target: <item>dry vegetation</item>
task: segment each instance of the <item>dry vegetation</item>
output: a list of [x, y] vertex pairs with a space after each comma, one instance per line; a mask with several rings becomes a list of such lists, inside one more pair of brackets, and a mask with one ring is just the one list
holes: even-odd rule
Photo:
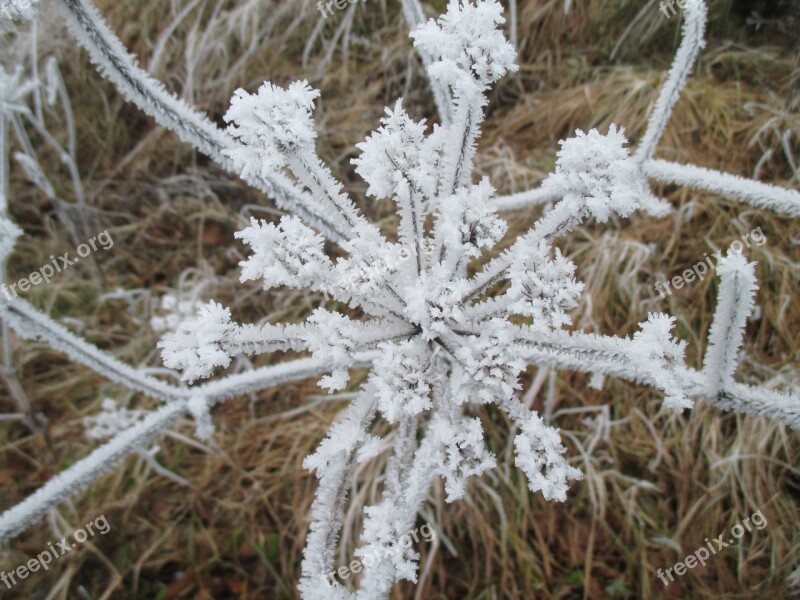
[[[800, 579], [800, 437], [784, 427], [699, 406], [679, 417], [662, 411], [653, 391], [612, 380], [596, 392], [582, 374], [537, 372], [530, 369], [523, 399], [552, 414], [585, 476], [562, 505], [528, 493], [524, 475], [513, 467], [509, 423], [492, 410], [481, 415], [500, 468], [472, 485], [467, 500], [450, 506], [436, 490], [424, 512], [440, 533], [435, 544], [422, 548], [421, 584], [397, 588], [394, 598], [786, 598], [793, 593], [787, 580]], [[154, 473], [141, 458], [132, 458], [46, 522], [22, 534], [0, 557], [0, 569], [9, 570], [96, 515], [104, 512], [113, 530], [0, 596], [15, 598], [293, 598], [315, 480], [300, 465], [344, 405], [310, 381], [227, 402], [213, 413], [218, 430], [213, 448], [192, 441], [189, 423], [160, 439], [159, 462], [191, 483], [187, 488]], [[57, 55], [76, 114], [80, 168], [96, 232], [109, 228], [115, 248], [97, 255], [97, 268], [81, 264], [29, 293], [27, 298], [128, 363], [158, 368], [157, 335], [147, 325], [162, 294], [205, 282], [200, 295], [230, 305], [241, 320], [300, 318], [325, 299], [292, 290], [268, 295], [237, 280], [243, 246], [232, 239], [250, 215], [270, 218], [271, 204], [226, 175], [121, 99], [65, 34], [54, 11], [46, 9], [39, 25], [39, 56]], [[101, 2], [100, 6], [113, 27], [151, 72], [220, 121], [233, 89], [306, 77], [323, 91], [318, 116], [321, 154], [359, 199], [366, 189], [349, 164], [355, 145], [375, 126], [383, 107], [402, 94], [413, 115], [432, 116], [433, 104], [396, 1], [372, 0], [323, 21], [309, 0]], [[649, 107], [678, 42], [678, 18], [664, 19], [655, 0], [577, 0], [566, 15], [562, 0], [519, 0], [517, 30], [521, 70], [494, 90], [478, 165], [503, 193], [527, 189], [552, 168], [558, 139], [577, 129], [622, 124], [633, 141], [641, 135]], [[660, 222], [644, 217], [579, 230], [566, 245], [591, 293], [574, 320], [601, 333], [631, 333], [650, 310], [675, 313], [693, 366], [700, 365], [717, 285], [708, 278], [661, 300], [652, 285], [695, 264], [712, 245], [720, 247], [761, 226], [769, 241], [749, 253], [759, 264], [758, 311], [748, 326], [741, 379], [800, 390], [800, 233], [798, 222], [682, 189], [664, 188], [676, 211]], [[800, 153], [800, 39], [800, 14], [777, 10], [759, 28], [744, 23], [748, 10], [717, 0], [712, 5], [707, 47], [659, 149], [659, 156], [751, 176], [797, 188]], [[82, 418], [97, 411], [104, 396], [125, 399], [138, 407], [153, 405], [45, 347], [14, 339], [19, 378], [42, 424], [39, 431], [0, 420], [0, 507], [10, 507], [93, 446], [83, 435]], [[54, 206], [13, 167], [11, 211], [26, 233], [10, 262], [13, 280], [77, 244], [59, 218], [73, 201], [68, 174], [53, 155], [43, 154], [64, 205]], [[655, 575], [761, 507], [769, 523], [665, 589]], [[357, 506], [377, 499], [380, 464], [371, 464], [357, 474]], [[3, 57], [29, 60], [29, 39], [3, 38]], [[362, 201], [365, 213], [392, 229], [393, 207]], [[509, 215], [514, 231], [522, 231], [537, 215], [528, 211]], [[348, 514], [348, 532], [360, 531], [358, 506]], [[0, 413], [16, 410], [5, 389], [0, 392]], [[357, 541], [351, 532], [342, 547], [342, 565]], [[426, 2], [431, 16], [444, 8], [445, 1]], [[65, 134], [54, 120], [53, 134]]]

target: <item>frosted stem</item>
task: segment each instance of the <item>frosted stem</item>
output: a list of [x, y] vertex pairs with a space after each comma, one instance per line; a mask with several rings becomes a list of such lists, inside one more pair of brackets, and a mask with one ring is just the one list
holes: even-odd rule
[[8, 121], [5, 111], [0, 110], [0, 216], [7, 216], [8, 212], [8, 204], [10, 191], [9, 168], [8, 162], [9, 158]]
[[752, 310], [755, 292], [758, 288], [755, 277], [754, 263], [749, 263], [742, 255], [731, 252], [717, 267], [717, 272], [721, 279], [716, 309], [709, 335], [709, 344], [705, 355], [703, 373], [706, 378], [706, 391], [709, 396], [715, 396], [724, 391], [734, 374], [738, 360], [738, 352], [741, 346], [747, 319]]
[[[136, 451], [182, 416], [188, 412], [189, 390], [175, 388], [174, 400], [151, 413], [140, 422], [119, 434], [64, 471], [54, 477], [22, 502], [0, 515], [0, 543], [4, 543], [42, 518], [49, 510], [79, 493], [125, 458], [129, 454]], [[279, 364], [232, 376], [194, 388], [193, 392], [203, 395], [211, 405], [236, 396], [285, 383], [304, 379], [323, 372], [328, 366], [312, 359], [302, 359]], [[370, 356], [362, 355], [359, 361], [369, 360]]]
[[18, 298], [10, 302], [0, 302], [0, 312], [5, 322], [13, 328], [17, 334], [26, 339], [36, 339], [45, 341], [53, 348], [68, 355], [71, 359], [83, 364], [98, 373], [111, 380], [155, 398], [166, 401], [174, 397], [180, 389], [143, 374], [76, 336], [22, 299]]
[[4, 542], [40, 520], [51, 509], [85, 489], [90, 483], [107, 472], [129, 454], [146, 444], [150, 439], [180, 417], [185, 412], [185, 401], [171, 403], [150, 414], [141, 422], [118, 435], [69, 468], [55, 476], [22, 502], [0, 515], [0, 542]]
[[495, 206], [498, 211], [505, 211], [516, 210], [538, 206], [559, 200], [559, 195], [551, 189], [546, 189], [541, 187], [537, 187], [526, 191], [504, 196], [500, 196], [495, 199]]
[[[337, 546], [344, 513], [345, 505], [358, 452], [363, 443], [355, 442], [348, 450], [340, 450], [325, 469], [317, 469], [319, 483], [311, 509], [311, 522], [305, 548], [303, 552], [302, 573], [299, 589], [303, 592], [310, 593], [319, 586], [333, 568], [334, 552]], [[375, 397], [366, 390], [349, 406], [344, 421], [351, 424], [357, 431], [366, 431], [375, 416]]]
[[[452, 99], [448, 87], [437, 79], [428, 76], [429, 82], [441, 123], [446, 126], [452, 122], [453, 118], [453, 114]], [[423, 10], [419, 0], [401, 0], [404, 16], [408, 25], [409, 30], [413, 30], [425, 21]], [[425, 49], [417, 47], [417, 52], [427, 73], [428, 67], [433, 63], [433, 59]]]
[[[412, 529], [416, 516], [427, 496], [436, 472], [424, 458], [427, 454], [426, 450], [431, 444], [429, 434], [425, 432], [416, 455], [414, 451], [416, 443], [416, 418], [406, 420], [401, 424], [395, 446], [395, 453], [391, 459], [387, 476], [387, 485], [381, 503], [389, 503], [394, 513], [395, 521], [400, 523], [393, 532], [396, 541]], [[359, 597], [371, 600], [383, 600], [389, 596], [393, 584], [397, 577], [396, 568], [390, 560], [385, 560], [373, 567], [364, 569], [359, 586]]]
[[483, 112], [479, 101], [481, 97], [474, 99], [468, 97], [459, 99], [455, 102], [454, 118], [451, 126], [454, 130], [449, 137], [446, 147], [445, 156], [446, 173], [444, 178], [441, 192], [445, 197], [456, 193], [457, 189], [469, 184], [469, 178], [472, 171], [472, 162], [475, 152], [475, 143], [480, 131], [480, 123], [483, 117]]
[[678, 100], [701, 49], [705, 46], [704, 33], [707, 17], [707, 8], [704, 0], [685, 0], [683, 13], [684, 19], [681, 43], [664, 84], [663, 84], [645, 133], [636, 152], [636, 157], [639, 162], [652, 158], [657, 145], [661, 138], [671, 115], [673, 109]]
[[710, 192], [733, 200], [742, 201], [758, 208], [763, 208], [793, 217], [800, 216], [800, 192], [705, 168], [692, 165], [683, 165], [662, 160], [652, 159], [644, 162], [642, 168], [647, 177], [662, 182]]
[[[167, 91], [160, 82], [156, 81], [137, 65], [134, 57], [129, 54], [122, 43], [109, 28], [95, 7], [87, 0], [56, 0], [56, 4], [76, 41], [87, 50], [99, 71], [111, 81], [128, 101], [132, 102], [166, 128], [213, 160], [226, 170], [237, 174], [229, 158], [225, 157], [222, 151], [236, 147], [236, 143], [227, 132], [218, 128], [207, 117]], [[254, 174], [245, 180], [272, 198], [280, 208], [290, 209], [316, 226], [331, 239], [338, 240], [347, 238], [341, 231], [316, 211], [312, 199], [285, 178], [276, 173], [268, 178], [260, 174]]]

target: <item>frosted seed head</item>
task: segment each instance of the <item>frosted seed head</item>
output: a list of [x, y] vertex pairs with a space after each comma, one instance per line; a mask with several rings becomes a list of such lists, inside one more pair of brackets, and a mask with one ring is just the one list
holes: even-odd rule
[[265, 289], [281, 286], [288, 286], [298, 288], [307, 287], [318, 290], [328, 278], [332, 265], [324, 250], [324, 238], [302, 223], [297, 216], [283, 216], [278, 225], [261, 220], [251, 219], [250, 227], [236, 233], [235, 237], [251, 247], [252, 255], [240, 263], [242, 269], [241, 282], [263, 279]]
[[430, 192], [431, 185], [425, 180], [432, 176], [427, 172], [432, 161], [426, 160], [425, 137], [425, 121], [416, 122], [409, 117], [402, 106], [402, 100], [398, 99], [393, 110], [385, 108], [386, 116], [381, 119], [381, 126], [356, 147], [361, 151], [361, 155], [353, 160], [357, 172], [369, 186], [367, 193], [379, 200], [403, 193], [403, 186], [411, 185], [418, 189], [425, 189]]
[[599, 222], [606, 222], [612, 213], [627, 217], [636, 209], [642, 208], [650, 212], [658, 211], [663, 203], [652, 195], [648, 182], [635, 158], [631, 156], [626, 146], [627, 142], [623, 130], [612, 124], [605, 136], [595, 128], [587, 133], [577, 129], [575, 136], [561, 141], [555, 171], [544, 182], [544, 187], [552, 190], [558, 195], [586, 207], [591, 215]]
[[536, 248], [523, 247], [517, 254], [509, 270], [509, 278], [512, 284], [507, 295], [515, 300], [508, 309], [513, 313], [533, 317], [533, 327], [548, 329], [557, 329], [572, 323], [568, 312], [577, 306], [585, 284], [574, 280], [575, 265], [556, 248], [554, 258], [550, 258], [551, 248], [546, 242], [540, 242]]
[[411, 33], [415, 45], [434, 57], [434, 63], [428, 68], [431, 76], [468, 94], [483, 91], [510, 71], [516, 71], [519, 67], [515, 64], [516, 52], [513, 46], [507, 41], [499, 27], [505, 22], [502, 6], [495, 0], [478, 0], [475, 4], [469, 0], [450, 0], [445, 14], [420, 26]]
[[565, 501], [570, 480], [582, 480], [582, 472], [569, 464], [564, 456], [566, 449], [562, 444], [559, 431], [545, 424], [538, 414], [532, 412], [514, 441], [516, 456], [515, 463], [528, 477], [529, 487], [532, 492], [541, 491], [546, 500]]
[[190, 383], [199, 378], [208, 377], [216, 367], [228, 367], [231, 361], [231, 357], [220, 344], [234, 325], [231, 321], [230, 309], [212, 301], [200, 308], [196, 317], [182, 321], [177, 330], [164, 336], [158, 345], [162, 350], [162, 358], [166, 367], [182, 371], [182, 380]]
[[437, 223], [437, 233], [442, 236], [444, 244], [452, 251], [462, 253], [472, 258], [480, 256], [483, 251], [489, 250], [497, 244], [506, 232], [508, 224], [496, 214], [493, 204], [494, 190], [487, 178], [483, 178], [479, 184], [459, 189], [457, 193], [439, 203], [439, 219]]
[[230, 107], [223, 119], [229, 123], [228, 132], [243, 144], [225, 151], [244, 176], [253, 173], [266, 173], [285, 166], [288, 154], [305, 154], [313, 153], [316, 136], [312, 115], [315, 100], [319, 95], [319, 91], [311, 88], [307, 81], [295, 81], [286, 90], [266, 81], [255, 94], [250, 94], [241, 89], [235, 90]]

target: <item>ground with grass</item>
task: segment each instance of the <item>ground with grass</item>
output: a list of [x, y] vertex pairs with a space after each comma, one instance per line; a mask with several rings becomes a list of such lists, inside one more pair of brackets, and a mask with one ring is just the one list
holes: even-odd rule
[[[529, 493], [524, 475], [514, 467], [511, 426], [500, 413], [478, 409], [499, 467], [471, 485], [466, 500], [450, 505], [436, 486], [423, 514], [438, 532], [434, 543], [420, 546], [420, 584], [397, 586], [393, 598], [784, 598], [800, 584], [800, 436], [764, 419], [735, 416], [701, 405], [679, 416], [661, 410], [661, 399], [651, 390], [610, 379], [597, 391], [583, 374], [530, 369], [523, 384], [522, 400], [552, 417], [583, 475], [562, 505]], [[81, 218], [68, 173], [51, 152], [40, 155], [60, 200], [50, 201], [13, 164], [10, 213], [25, 231], [9, 264], [13, 281], [85, 240], [67, 226], [85, 219], [89, 232], [109, 231], [115, 246], [27, 293], [28, 300], [125, 362], [159, 373], [158, 334], [150, 325], [164, 294], [219, 300], [241, 321], [301, 319], [327, 299], [291, 289], [266, 294], [256, 285], [237, 282], [245, 248], [232, 237], [251, 217], [274, 218], [272, 203], [209, 163], [122, 99], [69, 38], [52, 8], [45, 8], [37, 30], [36, 55], [57, 58], [75, 114], [78, 165], [88, 204]], [[10, 570], [101, 513], [112, 528], [0, 596], [21, 598], [293, 598], [316, 479], [300, 466], [347, 403], [307, 381], [227, 402], [213, 411], [217, 434], [212, 444], [193, 442], [191, 422], [183, 422], [158, 441], [157, 461], [179, 478], [159, 476], [143, 457], [133, 457], [45, 522], [23, 533], [0, 557], [0, 569]], [[317, 109], [320, 153], [368, 216], [390, 232], [395, 226], [393, 205], [368, 201], [350, 162], [356, 147], [399, 95], [413, 116], [435, 118], [433, 101], [396, 1], [369, 0], [323, 19], [309, 0], [121, 2], [98, 3], [114, 29], [152, 74], [220, 122], [234, 88], [306, 78], [323, 92]], [[800, 227], [792, 220], [684, 189], [660, 187], [676, 210], [661, 221], [643, 216], [579, 229], [562, 244], [589, 290], [573, 322], [595, 332], [631, 334], [652, 310], [675, 314], [691, 367], [700, 365], [716, 295], [716, 280], [707, 277], [661, 299], [654, 286], [760, 226], [768, 241], [746, 251], [758, 264], [757, 310], [748, 324], [740, 380], [800, 390]], [[479, 149], [478, 168], [504, 194], [530, 188], [552, 170], [558, 140], [580, 129], [621, 124], [636, 142], [679, 39], [679, 16], [664, 18], [655, 0], [578, 1], [520, 0], [510, 34], [518, 44], [520, 71], [495, 87]], [[657, 154], [795, 188], [800, 187], [800, 11], [786, 3], [745, 3], [713, 1], [706, 46]], [[108, 396], [141, 409], [155, 404], [104, 380], [42, 344], [12, 340], [18, 380], [33, 409], [34, 428], [17, 421], [0, 421], [0, 507], [9, 507], [93, 448], [82, 423]], [[760, 509], [768, 523], [665, 588], [657, 574]], [[378, 499], [382, 458], [356, 472], [356, 487], [337, 564], [346, 565], [358, 540], [362, 507]], [[2, 37], [3, 63], [31, 62], [32, 36]], [[535, 220], [538, 209], [507, 214], [512, 227], [506, 245]], [[5, 387], [0, 392], [0, 414], [18, 410]], [[64, 121], [52, 118], [50, 132], [61, 140], [68, 134]], [[445, 1], [425, 2], [430, 17], [444, 10]], [[240, 358], [229, 371], [247, 370], [252, 364]]]

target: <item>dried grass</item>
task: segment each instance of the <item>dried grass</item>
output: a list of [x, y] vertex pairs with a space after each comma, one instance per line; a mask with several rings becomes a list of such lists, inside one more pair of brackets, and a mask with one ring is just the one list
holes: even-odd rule
[[[530, 371], [524, 399], [554, 418], [585, 476], [564, 504], [547, 503], [528, 492], [524, 475], [514, 468], [509, 424], [495, 411], [478, 409], [500, 466], [492, 475], [472, 484], [467, 500], [448, 506], [437, 488], [423, 512], [439, 533], [436, 543], [422, 548], [420, 586], [399, 585], [394, 598], [788, 598], [787, 578], [800, 564], [800, 438], [784, 427], [699, 406], [682, 417], [664, 413], [652, 391], [610, 380], [597, 392], [584, 375]], [[211, 447], [187, 443], [188, 423], [160, 441], [159, 463], [190, 482], [190, 489], [153, 473], [141, 458], [133, 458], [51, 519], [18, 538], [0, 561], [6, 571], [47, 547], [46, 542], [104, 512], [113, 530], [5, 593], [8, 598], [292, 598], [315, 480], [300, 465], [345, 403], [322, 397], [312, 381], [229, 402], [214, 412], [219, 434]], [[58, 55], [79, 123], [80, 167], [91, 205], [115, 240], [114, 250], [97, 257], [101, 275], [77, 267], [30, 294], [33, 303], [72, 323], [84, 336], [134, 365], [160, 366], [148, 320], [160, 294], [180, 288], [183, 270], [202, 265], [209, 275], [202, 293], [229, 305], [242, 320], [300, 318], [324, 299], [292, 291], [270, 294], [237, 282], [242, 249], [231, 237], [249, 215], [270, 216], [269, 204], [186, 148], [121, 99], [66, 37], [51, 13], [40, 25], [40, 53]], [[310, 0], [259, 0], [114, 3], [103, 0], [103, 13], [145, 65], [158, 50], [152, 69], [168, 85], [219, 119], [235, 86], [254, 87], [267, 77], [283, 84], [299, 74], [323, 90], [318, 113], [321, 154], [356, 195], [365, 190], [349, 163], [356, 142], [374, 127], [383, 107], [401, 95], [416, 116], [432, 115], [433, 104], [395, 2], [372, 0], [323, 23]], [[552, 168], [557, 139], [577, 129], [620, 123], [636, 139], [677, 41], [677, 19], [665, 20], [654, 2], [575, 2], [566, 15], [561, 0], [518, 2], [521, 72], [496, 89], [480, 150], [479, 168], [505, 193], [531, 187]], [[721, 247], [760, 225], [769, 242], [751, 253], [759, 262], [758, 313], [748, 326], [743, 378], [798, 389], [800, 269], [797, 224], [683, 189], [664, 188], [677, 211], [659, 222], [635, 216], [630, 222], [583, 229], [564, 244], [591, 292], [575, 321], [596, 331], [630, 333], [650, 310], [675, 313], [693, 365], [702, 358], [717, 283], [707, 278], [660, 300], [653, 283], [692, 266], [714, 245]], [[799, 132], [797, 47], [780, 23], [756, 31], [745, 27], [729, 2], [713, 2], [709, 45], [661, 144], [659, 155], [748, 174], [796, 188]], [[0, 422], [0, 506], [10, 506], [89, 449], [80, 421], [109, 396], [151, 406], [39, 344], [16, 342], [15, 355], [24, 389], [47, 424], [35, 434], [16, 423]], [[23, 276], [53, 253], [75, 247], [52, 207], [14, 168], [11, 211], [28, 234], [11, 262], [12, 278]], [[664, 589], [656, 574], [762, 507], [769, 524]], [[359, 470], [340, 563], [356, 545], [361, 506], [377, 498], [382, 457]], [[362, 202], [365, 212], [392, 229], [392, 206]], [[68, 177], [52, 156], [47, 159], [60, 193], [70, 202]], [[510, 215], [514, 232], [523, 231], [536, 215], [527, 210]], [[136, 297], [104, 297], [115, 288], [141, 290]], [[0, 411], [14, 406], [2, 389]], [[446, 2], [429, 2], [431, 15]]]

